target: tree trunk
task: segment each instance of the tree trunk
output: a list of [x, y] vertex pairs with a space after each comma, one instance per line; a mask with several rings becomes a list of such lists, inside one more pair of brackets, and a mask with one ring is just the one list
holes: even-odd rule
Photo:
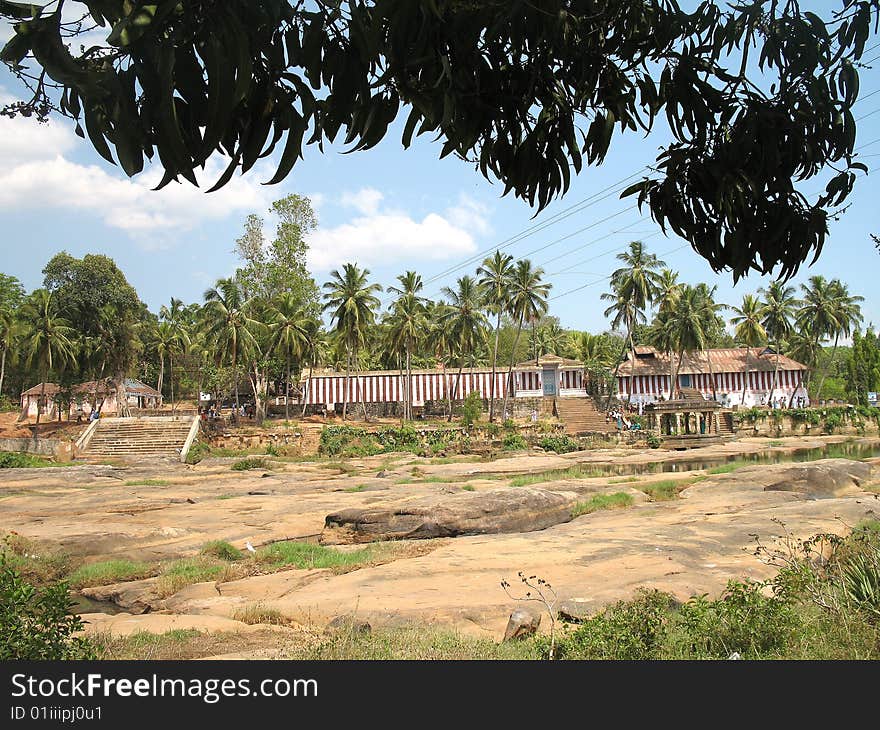
[[827, 376], [827, 372], [834, 360], [839, 339], [839, 333], [836, 334], [831, 356], [828, 367], [824, 368], [822, 372], [816, 393], [818, 399], [821, 395], [821, 390]]
[[363, 383], [360, 379], [360, 369], [359, 358], [357, 361], [357, 381], [363, 412], [365, 423], [369, 423], [369, 419], [366, 407], [366, 389]]
[[287, 353], [286, 369], [287, 367], [286, 378], [285, 401], [285, 420], [289, 422], [289, 406], [290, 386], [291, 364], [290, 366], [291, 359], [289, 349]]
[[669, 381], [669, 400], [674, 399], [675, 387], [675, 353], [670, 349], [668, 353], [670, 362]]
[[497, 315], [496, 323], [492, 364], [492, 371], [490, 389], [489, 422], [494, 422], [494, 406], [496, 386], [496, 377], [497, 359], [500, 331], [501, 314], [500, 309]]
[[[634, 340], [632, 331], [633, 329], [633, 322], [629, 322], [628, 327], [629, 332], [628, 335], [631, 353], [631, 361], [633, 365], [631, 372], [634, 373], [636, 358]], [[630, 385], [628, 389], [627, 404], [630, 404], [632, 395], [634, 374], [631, 374]]]
[[712, 391], [713, 400], [717, 401], [716, 385], [715, 381], [710, 352], [708, 348], [706, 348], [705, 351], [710, 376], [710, 380]]
[[235, 392], [235, 415], [237, 419], [240, 412], [239, 383], [238, 372], [237, 347], [233, 349], [234, 386]]
[[750, 346], [747, 346], [746, 364], [745, 373], [745, 387], [744, 387], [741, 401], [741, 405], [745, 405], [746, 392], [750, 389], [749, 370]]
[[164, 381], [164, 354], [160, 356], [160, 369], [158, 378], [157, 383], [157, 389], [161, 397]]
[[511, 354], [511, 358], [509, 366], [505, 391], [505, 395], [503, 400], [502, 417], [507, 418], [507, 406], [510, 395], [510, 392], [513, 388], [512, 371], [515, 363], [516, 351], [522, 330], [523, 322], [522, 318], [520, 318], [517, 324], [517, 332]]
[[176, 409], [174, 389], [174, 381], [173, 358], [173, 353], [169, 351], [169, 378], [170, 390], [172, 406], [172, 417], [175, 413]]
[[38, 440], [38, 433], [42, 408], [45, 397], [45, 381], [49, 374], [45, 372], [41, 380], [41, 385], [40, 396], [38, 400], [37, 417], [34, 432], [34, 443], [36, 447]]
[[[615, 393], [618, 387], [619, 368], [623, 363], [623, 356], [626, 350], [627, 344], [627, 340], [631, 339], [629, 335], [624, 340], [623, 345], [617, 359], [617, 363], [613, 373], [613, 382], [608, 394], [603, 410], [607, 411], [610, 405], [611, 400]], [[632, 384], [630, 384], [630, 388], [627, 390], [632, 390]]]
[[770, 404], [769, 404], [772, 410], [773, 398], [778, 378], [779, 362], [779, 354], [780, 344], [778, 339], [776, 343], [775, 363], [773, 380], [772, 380], [769, 398]]
[[346, 345], [346, 350], [347, 354], [346, 361], [346, 383], [343, 396], [343, 403], [342, 418], [343, 422], [346, 420], [348, 400], [350, 396], [351, 374], [351, 366], [352, 362], [351, 349], [350, 345]]
[[458, 398], [459, 389], [460, 383], [463, 367], [463, 356], [460, 360], [460, 363], [453, 391], [451, 402], [449, 415], [448, 419], [451, 423], [453, 412], [452, 405]]
[[411, 364], [411, 343], [407, 339], [406, 358], [406, 371], [407, 375], [406, 396], [406, 414], [407, 420], [412, 421], [413, 417], [412, 379]]
[[0, 357], [0, 396], [2, 396], [2, 392], [5, 375], [5, 366], [7, 350], [8, 349], [4, 348]]
[[265, 418], [265, 398], [268, 388], [268, 377], [265, 372], [261, 373], [256, 363], [252, 365], [253, 371], [250, 377], [251, 384], [254, 395], [254, 411], [255, 421], [257, 425], [262, 424]]
[[117, 417], [130, 417], [130, 410], [127, 401], [127, 392], [125, 388], [125, 373], [117, 373], [114, 382], [116, 392], [117, 404]]
[[306, 380], [302, 398], [303, 401], [303, 405], [301, 417], [304, 418], [306, 414], [308, 400], [310, 393], [310, 387], [311, 375], [313, 367], [313, 363], [309, 367], [309, 375]]

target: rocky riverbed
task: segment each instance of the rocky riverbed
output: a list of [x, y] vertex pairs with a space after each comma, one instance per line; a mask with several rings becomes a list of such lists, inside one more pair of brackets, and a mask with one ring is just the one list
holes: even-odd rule
[[[247, 544], [258, 550], [281, 541], [336, 544], [343, 553], [382, 541], [389, 550], [353, 568], [254, 569], [170, 590], [155, 576], [122, 584], [91, 587], [84, 592], [96, 601], [111, 601], [124, 612], [85, 614], [90, 630], [122, 634], [186, 627], [212, 632], [255, 631], [239, 619], [256, 605], [297, 628], [323, 626], [337, 616], [353, 616], [376, 625], [425, 624], [448, 626], [467, 633], [500, 639], [515, 603], [501, 590], [501, 580], [515, 581], [518, 570], [550, 581], [568, 613], [589, 613], [644, 586], [666, 590], [681, 598], [720, 591], [730, 578], [767, 577], [771, 570], [753, 555], [755, 535], [768, 544], [787, 530], [802, 537], [825, 531], [841, 532], [880, 513], [877, 491], [880, 478], [872, 463], [841, 459], [735, 467], [728, 472], [687, 469], [688, 463], [752, 453], [821, 446], [827, 439], [786, 438], [782, 444], [754, 438], [685, 453], [620, 449], [557, 455], [529, 452], [489, 461], [463, 458], [433, 460], [398, 454], [341, 462], [268, 460], [264, 468], [232, 471], [233, 459], [211, 459], [193, 467], [173, 462], [0, 471], [0, 533], [15, 533], [84, 564], [122, 558], [156, 564], [196, 555], [210, 541], [224, 540], [243, 550]], [[681, 472], [625, 476], [601, 475], [600, 465], [643, 465], [678, 460]]]

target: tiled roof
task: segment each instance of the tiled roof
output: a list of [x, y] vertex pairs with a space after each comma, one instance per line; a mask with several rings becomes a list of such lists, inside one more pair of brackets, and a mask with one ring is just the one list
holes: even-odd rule
[[[71, 391], [77, 393], [91, 393], [106, 394], [116, 392], [110, 380], [100, 380], [98, 381], [88, 381], [72, 386]], [[159, 396], [159, 392], [150, 386], [136, 379], [126, 378], [125, 383], [126, 392], [134, 395]], [[45, 395], [54, 395], [62, 389], [57, 384], [46, 382], [45, 387]], [[38, 384], [23, 392], [22, 395], [40, 395], [42, 384]]]
[[[769, 350], [760, 348], [721, 348], [708, 350], [711, 361], [711, 369], [713, 373], [745, 372], [747, 365], [749, 371], [773, 371], [776, 367], [776, 354]], [[655, 356], [649, 358], [637, 357], [634, 364], [629, 353], [620, 368], [619, 377], [626, 377], [632, 375], [668, 375], [670, 370], [669, 354], [652, 349]], [[710, 364], [704, 352], [698, 351], [684, 354], [678, 374], [710, 373]], [[778, 358], [779, 370], [808, 370], [807, 366], [780, 354]], [[649, 348], [639, 347], [636, 354], [646, 354]]]

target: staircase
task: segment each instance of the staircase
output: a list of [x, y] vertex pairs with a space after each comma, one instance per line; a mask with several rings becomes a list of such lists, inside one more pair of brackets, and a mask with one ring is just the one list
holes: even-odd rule
[[733, 414], [728, 412], [723, 412], [718, 414], [718, 434], [721, 436], [734, 436], [733, 423]]
[[179, 457], [193, 423], [193, 416], [177, 419], [156, 417], [147, 419], [135, 418], [103, 418], [99, 420], [96, 429], [88, 442], [82, 455], [85, 459], [110, 458], [121, 458], [125, 459], [163, 457]]
[[565, 425], [564, 434], [573, 435], [588, 432], [610, 433], [616, 430], [616, 424], [605, 422], [605, 414], [599, 411], [592, 398], [559, 398], [556, 402], [556, 406], [558, 417]]

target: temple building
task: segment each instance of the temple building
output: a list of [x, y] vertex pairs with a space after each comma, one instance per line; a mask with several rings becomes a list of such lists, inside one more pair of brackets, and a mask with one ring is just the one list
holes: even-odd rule
[[809, 405], [808, 395], [803, 383], [808, 367], [768, 348], [727, 348], [684, 353], [679, 364], [677, 354], [671, 354], [678, 371], [676, 394], [670, 392], [670, 355], [649, 346], [637, 346], [634, 360], [630, 351], [619, 368], [617, 382], [618, 396], [621, 400], [644, 404], [675, 398], [684, 389], [696, 389], [704, 398], [718, 401], [723, 407], [769, 405]]

